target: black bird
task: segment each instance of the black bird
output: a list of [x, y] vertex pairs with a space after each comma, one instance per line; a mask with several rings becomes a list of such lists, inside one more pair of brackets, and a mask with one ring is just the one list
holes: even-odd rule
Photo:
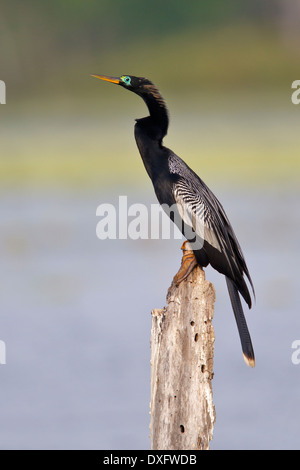
[[241, 302], [240, 294], [251, 309], [251, 297], [244, 276], [248, 278], [254, 295], [253, 285], [242, 251], [228, 218], [221, 204], [213, 193], [189, 166], [171, 150], [163, 146], [163, 139], [167, 133], [169, 121], [167, 107], [157, 87], [148, 79], [134, 76], [124, 75], [119, 78], [100, 75], [91, 75], [97, 78], [117, 84], [139, 95], [147, 105], [150, 115], [136, 120], [135, 129], [135, 139], [145, 167], [148, 174], [152, 181], [158, 201], [189, 242], [194, 254], [193, 260], [180, 280], [184, 279], [193, 268], [195, 264], [205, 267], [209, 264], [219, 272], [225, 275], [228, 290], [238, 329], [245, 361], [249, 366], [254, 367], [255, 359], [251, 340]]

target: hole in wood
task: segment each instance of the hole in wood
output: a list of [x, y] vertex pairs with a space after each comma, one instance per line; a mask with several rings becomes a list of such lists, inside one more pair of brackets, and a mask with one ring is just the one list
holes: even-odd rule
[[184, 431], [184, 426], [182, 425], [180, 425], [180, 429], [181, 433], [184, 433], [185, 429]]
[[196, 333], [194, 339], [197, 343], [198, 340], [198, 333]]
[[195, 322], [194, 324], [194, 321], [191, 321], [190, 324], [192, 326], [194, 326]]

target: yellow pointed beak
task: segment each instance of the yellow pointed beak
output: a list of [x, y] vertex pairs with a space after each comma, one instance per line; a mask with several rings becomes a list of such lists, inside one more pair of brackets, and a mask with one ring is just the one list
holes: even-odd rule
[[103, 75], [91, 74], [91, 76], [99, 79], [113, 83], [118, 84], [120, 83], [120, 79], [117, 77], [112, 77]]

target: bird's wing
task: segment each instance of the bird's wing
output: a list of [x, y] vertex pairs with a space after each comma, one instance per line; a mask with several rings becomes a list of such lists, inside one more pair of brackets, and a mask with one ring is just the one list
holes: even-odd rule
[[226, 242], [227, 234], [223, 232], [224, 222], [230, 226], [229, 221], [222, 206], [214, 195], [200, 178], [175, 154], [172, 151], [168, 161], [170, 173], [176, 175], [176, 180], [173, 185], [173, 196], [179, 212], [185, 224], [192, 227], [196, 234], [220, 252], [224, 252], [224, 238]]
[[[241, 288], [244, 292], [243, 272], [247, 275], [253, 289], [252, 283], [241, 248], [235, 235], [228, 218], [222, 206], [218, 200], [205, 184], [197, 175], [193, 173], [193, 178], [179, 177], [173, 187], [173, 195], [180, 215], [186, 227], [191, 227], [195, 236], [194, 241], [198, 244], [191, 249], [203, 249], [207, 252], [209, 260], [213, 267], [234, 280], [238, 280], [242, 283]], [[245, 288], [245, 293], [247, 303], [251, 305], [250, 295], [247, 288]], [[186, 233], [182, 233], [188, 240], [189, 238]]]
[[218, 226], [214, 227], [212, 223], [211, 209], [204, 196], [203, 192], [197, 191], [193, 187], [190, 182], [182, 178], [180, 178], [177, 183], [174, 184], [173, 189], [173, 193], [179, 214], [186, 225], [185, 230], [188, 226], [192, 228], [194, 233], [204, 241], [205, 240], [212, 246], [222, 253], [223, 246], [222, 239], [219, 232]]

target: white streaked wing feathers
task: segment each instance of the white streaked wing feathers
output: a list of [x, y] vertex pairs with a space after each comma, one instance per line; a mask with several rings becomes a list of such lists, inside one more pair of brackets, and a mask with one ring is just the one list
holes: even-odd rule
[[179, 213], [185, 224], [192, 227], [194, 232], [204, 240], [205, 240], [215, 248], [221, 252], [222, 250], [222, 242], [213, 228], [211, 221], [211, 215], [207, 206], [199, 194], [194, 191], [192, 187], [186, 184], [185, 180], [180, 179], [174, 187], [174, 196], [178, 209]]

